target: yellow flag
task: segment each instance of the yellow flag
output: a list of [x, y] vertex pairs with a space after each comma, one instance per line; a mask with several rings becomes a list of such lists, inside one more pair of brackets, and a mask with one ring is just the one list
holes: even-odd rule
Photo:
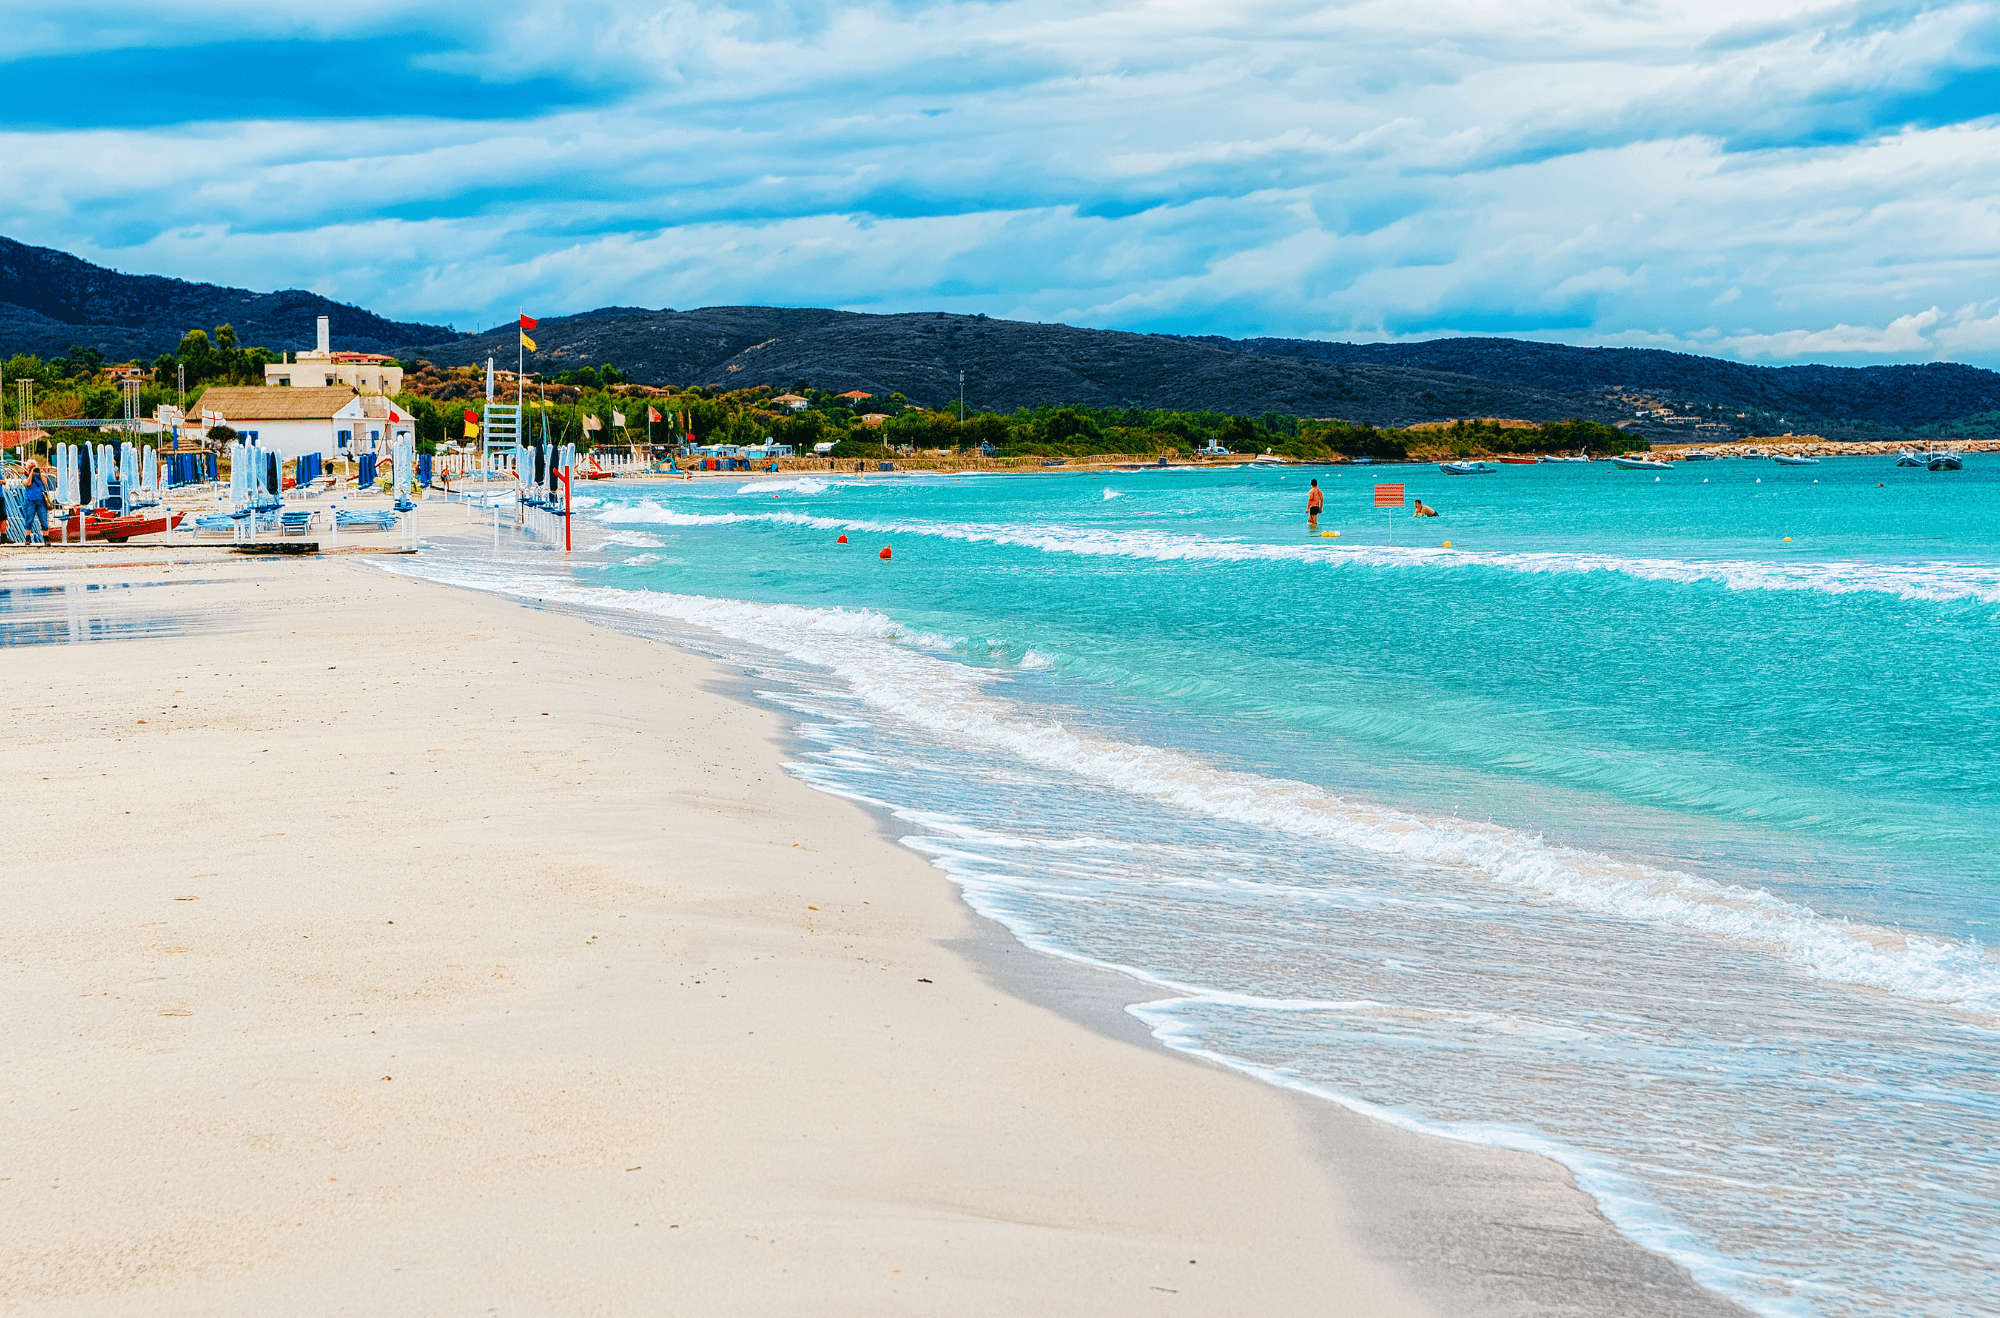
[[480, 433], [480, 426], [478, 422], [469, 421], [465, 423], [464, 432], [464, 437], [469, 440], [478, 438]]
[[521, 346], [525, 348], [529, 351], [537, 351], [537, 344], [523, 330], [519, 335]]

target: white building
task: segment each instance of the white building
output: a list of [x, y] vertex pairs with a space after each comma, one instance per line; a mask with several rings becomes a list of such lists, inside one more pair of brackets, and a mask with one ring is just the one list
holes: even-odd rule
[[204, 391], [193, 413], [220, 413], [224, 423], [244, 437], [290, 457], [317, 452], [329, 457], [386, 452], [395, 438], [415, 435], [415, 419], [382, 395], [356, 394], [351, 387], [293, 386], [285, 388], [216, 386]]
[[330, 318], [320, 316], [317, 323], [317, 345], [315, 350], [292, 354], [293, 360], [265, 366], [266, 385], [299, 388], [322, 388], [343, 385], [363, 394], [393, 395], [399, 392], [403, 376], [402, 367], [388, 364], [395, 360], [379, 354], [333, 352], [330, 348]]

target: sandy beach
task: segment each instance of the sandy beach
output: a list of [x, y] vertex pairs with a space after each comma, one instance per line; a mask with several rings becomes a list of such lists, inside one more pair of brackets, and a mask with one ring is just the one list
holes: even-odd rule
[[[0, 1137], [0, 1304], [28, 1314], [1152, 1314], [1739, 1314], [1612, 1229], [1561, 1168], [1543, 1159], [1413, 1136], [1159, 1048], [1122, 1006], [1152, 995], [1141, 984], [1029, 952], [965, 907], [949, 878], [894, 842], [893, 821], [788, 777], [785, 715], [750, 699], [739, 674], [592, 617], [396, 577], [362, 556], [266, 559], [139, 548], [0, 557], [9, 620], [86, 615], [100, 641], [0, 647], [16, 845], [7, 863], [5, 1135]], [[442, 512], [425, 538], [449, 542]]]

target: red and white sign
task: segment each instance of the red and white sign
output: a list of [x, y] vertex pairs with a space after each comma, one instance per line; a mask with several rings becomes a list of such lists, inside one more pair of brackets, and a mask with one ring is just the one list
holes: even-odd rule
[[1398, 482], [1397, 484], [1378, 484], [1374, 486], [1374, 507], [1404, 507], [1406, 486]]

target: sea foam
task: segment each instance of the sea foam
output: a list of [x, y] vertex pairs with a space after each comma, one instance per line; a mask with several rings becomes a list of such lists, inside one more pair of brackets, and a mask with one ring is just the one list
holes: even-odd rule
[[[1909, 935], [1827, 917], [1769, 894], [1564, 846], [1498, 825], [1430, 818], [1384, 806], [1341, 799], [1309, 783], [1216, 768], [1185, 752], [1091, 736], [1030, 715], [988, 690], [1001, 674], [920, 653], [951, 648], [959, 641], [905, 627], [877, 610], [820, 608], [489, 576], [457, 565], [438, 564], [424, 573], [471, 587], [655, 616], [691, 624], [831, 670], [843, 678], [865, 704], [942, 737], [1089, 778], [1102, 785], [1184, 810], [1328, 841], [1405, 862], [1465, 867], [1522, 893], [1606, 916], [1673, 925], [1760, 949], [1819, 979], [1880, 989], [1913, 1000], [1946, 1004], [1985, 1020], [2000, 1016], [2000, 965], [1981, 944]], [[387, 570], [417, 571], [397, 561]]]
[[1138, 529], [1013, 525], [945, 525], [936, 523], [827, 517], [796, 513], [690, 513], [647, 502], [608, 508], [599, 517], [607, 523], [713, 527], [748, 522], [788, 524], [830, 531], [926, 536], [963, 542], [1025, 547], [1050, 553], [1123, 557], [1164, 562], [1283, 563], [1388, 568], [1439, 569], [1481, 566], [1533, 574], [1606, 572], [1643, 580], [1689, 584], [1711, 582], [1735, 590], [1810, 591], [1836, 595], [1861, 592], [1880, 593], [1911, 600], [2000, 602], [2000, 566], [1940, 560], [1888, 563], [1854, 560], [1685, 559], [1561, 551], [1501, 553], [1442, 548], [1357, 545], [1321, 540], [1305, 545], [1278, 545], [1247, 540]]

